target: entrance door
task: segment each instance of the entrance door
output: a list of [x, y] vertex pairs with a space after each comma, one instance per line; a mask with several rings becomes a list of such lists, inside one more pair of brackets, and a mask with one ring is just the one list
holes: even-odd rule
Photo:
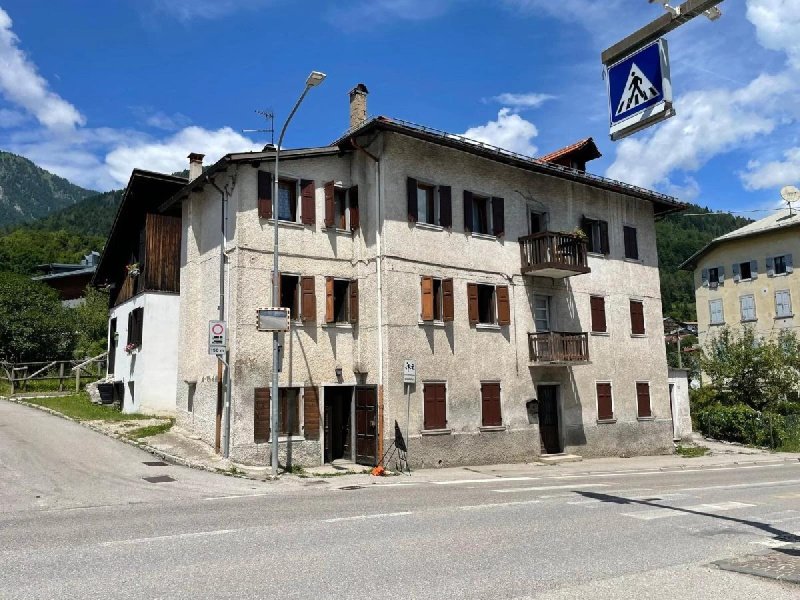
[[673, 439], [676, 440], [680, 439], [678, 428], [678, 422], [676, 418], [676, 413], [674, 388], [674, 384], [669, 383], [669, 393], [670, 405], [671, 417], [673, 425]]
[[351, 412], [353, 387], [325, 387], [324, 414], [325, 454], [324, 459], [326, 463], [341, 459], [352, 460], [351, 441]]
[[110, 323], [108, 356], [107, 361], [107, 370], [110, 375], [114, 374], [115, 364], [115, 360], [117, 345], [117, 318], [112, 318]]
[[542, 452], [546, 454], [557, 454], [562, 452], [560, 437], [558, 411], [558, 386], [552, 385], [543, 385], [537, 387], [539, 425], [542, 449]]
[[368, 466], [375, 466], [377, 462], [377, 396], [375, 388], [357, 388], [356, 395], [355, 419], [356, 423], [356, 463]]

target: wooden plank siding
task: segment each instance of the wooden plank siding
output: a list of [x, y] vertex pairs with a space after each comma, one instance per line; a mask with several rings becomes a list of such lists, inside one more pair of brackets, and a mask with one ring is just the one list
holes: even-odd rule
[[155, 214], [147, 214], [145, 228], [145, 251], [143, 271], [140, 277], [144, 277], [144, 291], [151, 291], [180, 292], [180, 264], [181, 218]]

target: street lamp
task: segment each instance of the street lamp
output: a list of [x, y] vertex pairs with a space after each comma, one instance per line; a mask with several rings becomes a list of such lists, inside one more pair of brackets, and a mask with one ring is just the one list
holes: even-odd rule
[[[323, 72], [312, 71], [308, 77], [303, 91], [283, 125], [275, 152], [275, 159], [273, 189], [272, 199], [273, 203], [272, 211], [274, 244], [273, 249], [272, 304], [276, 308], [279, 304], [278, 281], [279, 273], [278, 269], [279, 235], [278, 221], [279, 217], [279, 157], [287, 127], [310, 89], [320, 84], [327, 77]], [[278, 388], [279, 376], [278, 372], [279, 356], [279, 331], [273, 331], [273, 369], [270, 404], [271, 414], [271, 456], [272, 476], [278, 476], [279, 446], [278, 442], [279, 432], [279, 415], [278, 411], [279, 405]]]

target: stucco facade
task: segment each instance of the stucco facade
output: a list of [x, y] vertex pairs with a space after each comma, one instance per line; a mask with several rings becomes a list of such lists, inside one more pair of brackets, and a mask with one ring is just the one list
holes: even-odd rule
[[[368, 151], [289, 153], [281, 161], [281, 177], [314, 182], [315, 223], [280, 223], [280, 273], [314, 278], [315, 320], [296, 321], [282, 339], [284, 350], [280, 387], [298, 389], [300, 423], [295, 435], [279, 436], [282, 460], [311, 466], [326, 461], [326, 435], [331, 435], [326, 415], [332, 398], [361, 387], [375, 391], [379, 406], [374, 418], [381, 437], [376, 453], [389, 448], [397, 430], [407, 437], [411, 465], [434, 466], [526, 461], [543, 452], [536, 405], [538, 385], [557, 385], [559, 448], [586, 456], [666, 453], [673, 445], [652, 201], [567, 178], [537, 173], [408, 136], [385, 132], [358, 140]], [[269, 440], [257, 440], [254, 390], [269, 387], [272, 366], [271, 334], [255, 330], [256, 308], [271, 305], [272, 221], [258, 216], [258, 172], [273, 169], [268, 155], [230, 161], [215, 173], [215, 183], [227, 193], [225, 316], [229, 323], [232, 413], [231, 456], [237, 460], [262, 464], [269, 461]], [[177, 404], [179, 423], [215, 445], [219, 386], [217, 360], [207, 354], [207, 322], [218, 317], [222, 195], [206, 184], [187, 191], [183, 197], [183, 234]], [[548, 231], [573, 231], [585, 217], [608, 221], [609, 253], [589, 255], [590, 273], [558, 280], [521, 274], [519, 237], [529, 235], [529, 210], [546, 213]], [[591, 332], [590, 296], [604, 297], [607, 332], [588, 335], [590, 360], [579, 364], [531, 365], [527, 334], [536, 331], [534, 297], [549, 296], [551, 331]], [[452, 228], [410, 222], [406, 206], [408, 177], [452, 188]], [[465, 232], [461, 198], [464, 189], [504, 199], [505, 232], [497, 236]], [[509, 324], [475, 325], [468, 316], [468, 283], [508, 286]], [[358, 185], [359, 227], [353, 231], [324, 226], [327, 181], [344, 190]], [[327, 277], [358, 281], [357, 323], [326, 324]], [[423, 277], [452, 280], [452, 321], [422, 321], [420, 282]], [[425, 427], [425, 384], [445, 384], [446, 427]], [[499, 384], [501, 424], [483, 427], [481, 384]], [[611, 383], [614, 417], [598, 420], [597, 382]], [[314, 398], [321, 423], [318, 439], [306, 439], [307, 398]], [[623, 225], [637, 228], [639, 260], [624, 259]], [[631, 334], [630, 300], [643, 305], [645, 334]], [[637, 383], [649, 385], [651, 415], [642, 417], [637, 412]], [[406, 396], [402, 374], [403, 360], [416, 361], [417, 382]], [[351, 405], [350, 445], [356, 446], [355, 408]]]

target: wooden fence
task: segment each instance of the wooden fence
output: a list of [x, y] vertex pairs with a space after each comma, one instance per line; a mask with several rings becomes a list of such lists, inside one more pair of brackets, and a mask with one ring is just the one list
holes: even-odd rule
[[10, 386], [10, 394], [25, 393], [36, 391], [47, 392], [63, 392], [68, 382], [74, 379], [75, 391], [79, 392], [81, 385], [81, 380], [95, 381], [106, 376], [106, 370], [107, 352], [92, 358], [77, 360], [58, 360], [52, 361], [15, 363], [0, 361], [0, 381], [6, 380]]

